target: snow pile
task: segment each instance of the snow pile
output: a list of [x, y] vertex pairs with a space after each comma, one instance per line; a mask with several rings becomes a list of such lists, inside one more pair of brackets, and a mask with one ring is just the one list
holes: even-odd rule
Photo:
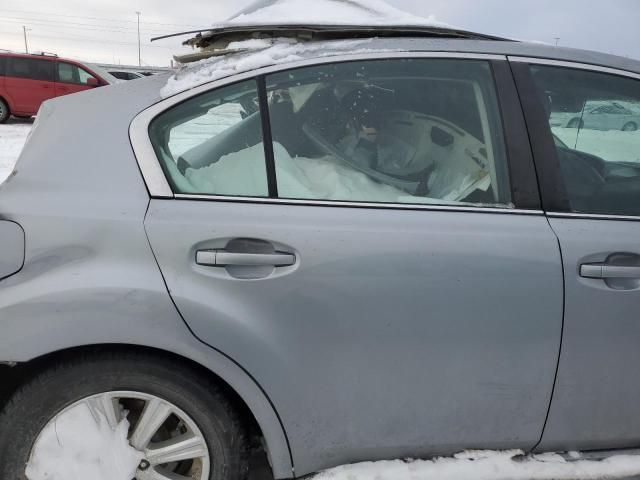
[[349, 53], [366, 53], [374, 50], [366, 49], [367, 43], [371, 43], [370, 39], [335, 41], [327, 42], [300, 42], [294, 39], [286, 38], [277, 38], [273, 39], [251, 39], [229, 43], [228, 50], [239, 52], [213, 57], [189, 64], [168, 79], [167, 85], [161, 89], [161, 96], [165, 98], [200, 85], [236, 74], [251, 71], [263, 67], [302, 60], [308, 57], [323, 57]]
[[445, 28], [451, 28], [450, 26], [437, 20], [434, 16], [424, 17], [416, 16], [398, 9], [380, 0], [315, 0], [311, 3], [307, 0], [269, 0], [256, 2], [229, 19], [224, 25], [287, 25], [381, 25], [426, 26]]
[[[453, 457], [439, 458], [429, 461], [393, 461], [369, 462], [339, 467], [320, 473], [313, 480], [576, 480], [619, 479], [640, 474], [640, 455], [623, 455], [611, 457], [602, 461], [576, 460], [568, 461], [556, 454], [523, 456], [523, 452], [515, 450], [502, 452], [484, 451], [472, 451], [459, 454]], [[573, 457], [580, 458], [577, 453]]]
[[[402, 190], [392, 186], [378, 183], [365, 174], [350, 167], [330, 156], [319, 158], [292, 157], [280, 143], [274, 143], [274, 153], [279, 194], [282, 198], [351, 201], [390, 203], [442, 204], [444, 199], [413, 196]], [[173, 171], [172, 176], [182, 192], [189, 193], [214, 194], [225, 196], [242, 195], [263, 197], [268, 196], [263, 145], [259, 144], [249, 148], [223, 156], [220, 160], [208, 166], [196, 169], [188, 168], [183, 177], [174, 165], [169, 164]], [[455, 198], [460, 198], [462, 191], [469, 188], [473, 182], [464, 178], [459, 189], [448, 194], [444, 202], [460, 204]]]
[[60, 415], [45, 428], [35, 443], [31, 458], [25, 472], [29, 480], [130, 480], [135, 477], [137, 468], [144, 455], [129, 446], [127, 438], [129, 423], [124, 419], [114, 430], [110, 427], [106, 418], [101, 414], [99, 419], [95, 419], [87, 405], [83, 403], [73, 407]]
[[4, 182], [13, 169], [19, 155], [25, 143], [32, 126], [31, 124], [6, 124], [0, 126], [0, 183]]

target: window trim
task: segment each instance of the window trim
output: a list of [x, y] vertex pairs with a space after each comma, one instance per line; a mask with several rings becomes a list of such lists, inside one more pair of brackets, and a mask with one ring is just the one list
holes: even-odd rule
[[488, 207], [465, 205], [410, 204], [374, 202], [362, 202], [331, 200], [297, 199], [253, 197], [188, 194], [174, 194], [173, 198], [179, 200], [213, 201], [243, 203], [270, 204], [299, 205], [333, 207], [344, 207], [370, 209], [411, 210], [450, 211], [459, 211], [479, 213], [512, 214], [540, 216], [545, 214], [542, 210], [512, 208]]
[[528, 132], [523, 111], [512, 71], [508, 62], [504, 61], [492, 61], [494, 80], [497, 90], [497, 95], [507, 156], [509, 180], [512, 201], [517, 208], [537, 210], [541, 210], [541, 196]]
[[546, 215], [553, 218], [640, 221], [640, 216], [572, 212], [569, 205], [568, 195], [563, 182], [557, 152], [548, 121], [545, 117], [544, 108], [539, 100], [538, 91], [530, 70], [530, 66], [540, 65], [601, 73], [628, 78], [640, 81], [640, 74], [633, 72], [598, 65], [533, 57], [507, 56], [513, 71], [516, 84], [520, 97], [531, 140], [535, 167], [539, 174], [539, 186], [542, 199], [542, 208]]
[[[303, 67], [354, 61], [399, 59], [462, 59], [487, 61], [492, 69], [503, 127], [508, 168], [510, 173], [517, 161], [511, 157], [514, 150], [505, 127], [505, 105], [501, 100], [502, 94], [498, 87], [500, 77], [501, 83], [506, 84], [504, 75], [496, 76], [496, 62], [507, 66], [507, 56], [484, 53], [446, 52], [423, 52], [405, 51], [403, 52], [378, 52], [366, 54], [345, 54], [309, 59], [266, 67], [246, 72], [203, 84], [160, 101], [138, 114], [130, 124], [129, 133], [133, 151], [151, 198], [164, 199], [227, 201], [250, 203], [265, 203], [299, 205], [375, 208], [413, 210], [458, 211], [496, 213], [508, 213], [540, 215], [539, 202], [526, 202], [526, 208], [512, 208], [496, 206], [486, 207], [479, 206], [381, 203], [323, 200], [264, 198], [237, 196], [213, 196], [189, 194], [174, 194], [156, 155], [149, 134], [149, 126], [156, 117], [176, 105], [205, 92], [253, 78], [258, 82], [259, 90], [263, 90], [260, 79], [270, 74]], [[530, 164], [533, 165], [531, 158], [527, 158]], [[514, 190], [512, 183], [511, 188], [513, 196]]]
[[563, 61], [536, 57], [508, 56], [509, 63], [524, 63], [529, 64], [562, 67], [606, 73], [615, 75], [633, 78], [640, 80], [640, 73], [592, 64], [589, 64], [577, 62]]
[[273, 139], [271, 127], [271, 121], [266, 82], [266, 77], [264, 74], [256, 77], [256, 84], [258, 93], [259, 109], [262, 131], [262, 140], [265, 156], [265, 164], [267, 176], [268, 190], [269, 198], [278, 199], [278, 193], [277, 176], [273, 146]]

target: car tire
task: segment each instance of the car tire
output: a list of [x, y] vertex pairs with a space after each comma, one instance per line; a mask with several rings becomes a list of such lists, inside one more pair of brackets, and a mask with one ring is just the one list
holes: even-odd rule
[[[199, 480], [244, 480], [248, 471], [247, 444], [244, 426], [239, 416], [220, 389], [206, 377], [188, 368], [182, 368], [181, 363], [153, 355], [117, 353], [86, 356], [62, 362], [35, 377], [13, 395], [0, 417], [0, 479], [26, 480], [26, 467], [37, 440], [47, 425], [59, 419], [59, 414], [75, 404], [113, 392], [124, 395], [143, 395], [163, 401], [180, 412], [175, 419], [170, 415], [171, 426], [161, 425], [150, 442], [155, 442], [159, 435], [166, 433], [167, 439], [182, 434], [201, 434], [207, 457], [186, 460], [170, 464], [158, 464], [158, 468], [170, 468], [172, 472]], [[148, 403], [141, 407], [136, 419], [134, 406], [143, 401], [133, 400], [127, 405], [118, 396], [119, 412], [126, 407], [131, 424], [129, 435], [130, 441]], [[187, 432], [184, 421], [195, 426]], [[156, 467], [141, 463], [139, 469]], [[174, 434], [167, 433], [175, 426]]]
[[567, 128], [583, 128], [584, 126], [584, 121], [577, 117], [570, 120], [567, 125]]
[[634, 122], [628, 122], [622, 127], [622, 131], [628, 131], [626, 132], [633, 131], [637, 131], [638, 129], [638, 125]]
[[4, 101], [1, 97], [0, 99], [0, 124], [5, 123], [6, 123], [9, 118], [11, 115], [10, 109], [6, 101]]

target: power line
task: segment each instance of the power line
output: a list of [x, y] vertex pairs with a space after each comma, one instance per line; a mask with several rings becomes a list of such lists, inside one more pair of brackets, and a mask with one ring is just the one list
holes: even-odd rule
[[[30, 15], [44, 16], [48, 18], [53, 16], [58, 17], [70, 18], [85, 19], [122, 23], [135, 23], [136, 21], [132, 20], [109, 18], [111, 17], [102, 17], [84, 16], [53, 13], [47, 13], [31, 11], [8, 9], [0, 9], [0, 12], [6, 12]], [[202, 25], [186, 24], [180, 24], [156, 22], [145, 22], [149, 24], [164, 26], [191, 27], [199, 28]]]
[[[29, 38], [43, 38], [61, 40], [70, 40], [74, 41], [81, 40], [87, 42], [98, 43], [108, 45], [136, 46], [137, 42], [118, 42], [103, 40], [96, 40], [95, 38], [78, 36], [68, 36], [46, 35], [36, 34], [30, 33]], [[156, 45], [149, 43], [143, 43], [142, 46], [153, 48], [174, 50], [178, 47]], [[22, 36], [22, 33], [4, 31], [0, 31], [1, 32], [9, 35]]]
[[[97, 31], [121, 33], [137, 32], [137, 28], [133, 27], [128, 27], [108, 26], [105, 28], [99, 25], [95, 25], [83, 23], [68, 22], [48, 21], [40, 19], [38, 20], [32, 20], [24, 18], [0, 16], [0, 22], [9, 23], [18, 23], [22, 24], [26, 23], [36, 25], [50, 25], [62, 28], [76, 29]], [[167, 29], [160, 29], [153, 27], [155, 28], [141, 28], [142, 32], [151, 34], [166, 33]]]

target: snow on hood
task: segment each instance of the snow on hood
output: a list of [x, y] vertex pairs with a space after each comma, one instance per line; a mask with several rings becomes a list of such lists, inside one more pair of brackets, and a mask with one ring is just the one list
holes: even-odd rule
[[39, 436], [33, 448], [32, 454], [26, 469], [26, 475], [29, 480], [130, 480], [135, 477], [138, 466], [144, 455], [129, 445], [127, 438], [129, 423], [125, 418], [115, 429], [111, 428], [106, 418], [95, 419], [87, 405], [83, 403], [70, 408], [51, 421]]
[[580, 460], [579, 454], [573, 454], [574, 460], [568, 461], [556, 454], [524, 456], [522, 451], [515, 450], [502, 452], [488, 451], [477, 451], [465, 452], [454, 457], [439, 458], [431, 461], [394, 461], [368, 462], [334, 468], [317, 475], [313, 480], [494, 480], [575, 480], [618, 479], [635, 476], [640, 472], [640, 455], [623, 455], [611, 457], [601, 461]]
[[246, 72], [268, 66], [302, 60], [307, 57], [323, 57], [349, 53], [365, 53], [375, 51], [366, 48], [372, 39], [347, 40], [314, 42], [300, 42], [294, 39], [286, 38], [274, 38], [270, 39], [252, 39], [229, 43], [227, 50], [238, 52], [213, 57], [186, 65], [174, 75], [169, 78], [166, 86], [161, 89], [161, 96], [165, 98], [200, 85], [236, 74]]
[[275, 25], [279, 24], [304, 25], [365, 25], [378, 26], [382, 25], [425, 26], [444, 28], [452, 28], [448, 25], [439, 21], [432, 15], [426, 18], [407, 13], [392, 6], [381, 0], [315, 0], [311, 3], [307, 0], [259, 0], [228, 19], [225, 25]]

